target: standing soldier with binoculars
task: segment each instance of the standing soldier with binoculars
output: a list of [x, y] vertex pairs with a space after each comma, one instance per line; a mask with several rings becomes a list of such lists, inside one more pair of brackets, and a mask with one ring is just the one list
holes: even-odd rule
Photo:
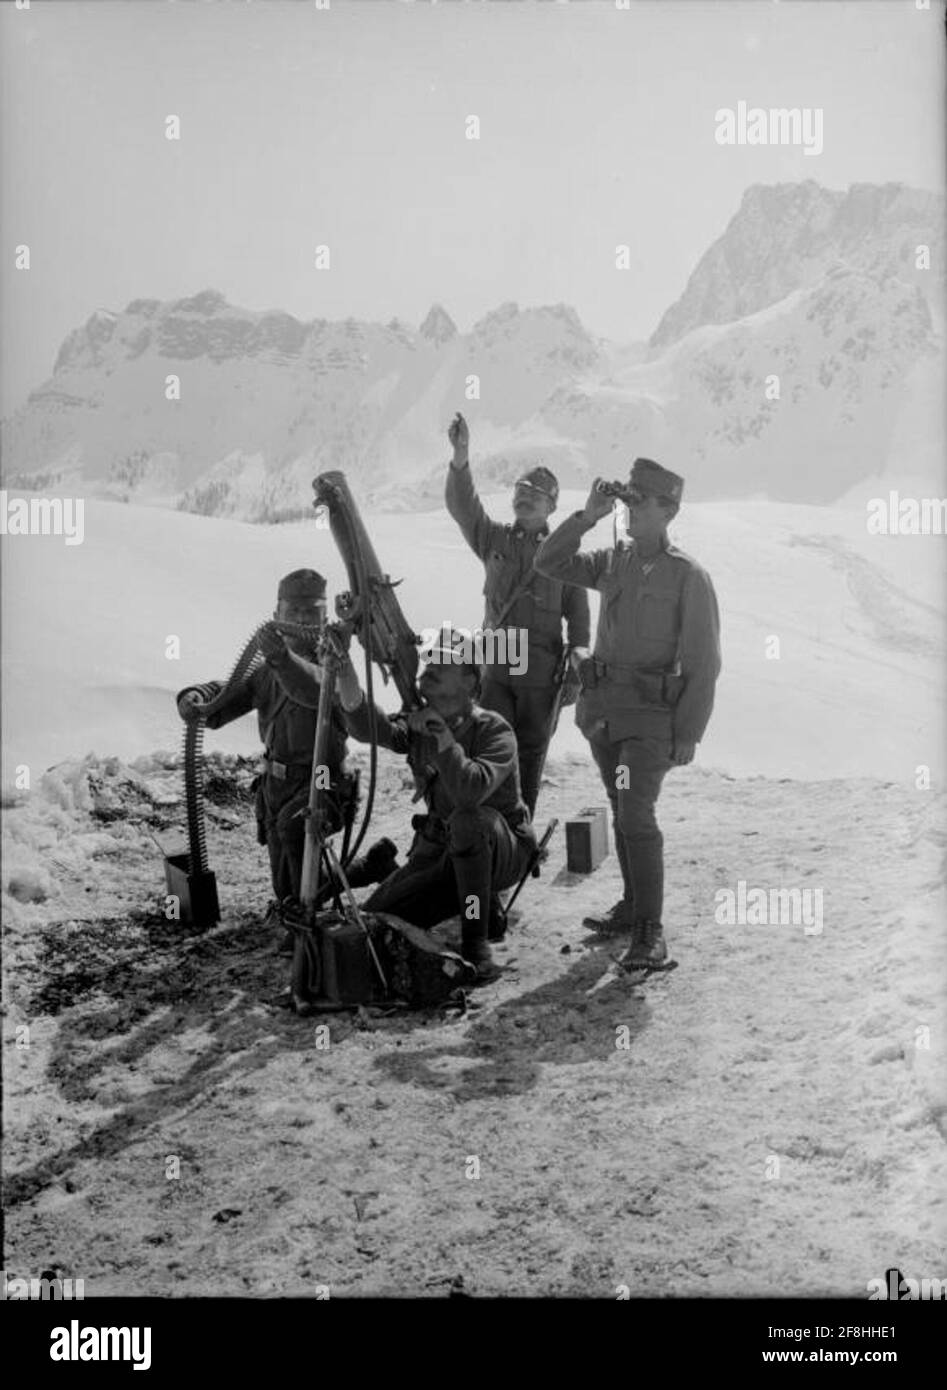
[[[584, 923], [604, 933], [631, 931], [631, 944], [620, 960], [625, 969], [662, 968], [669, 959], [663, 929], [663, 839], [654, 812], [663, 779], [670, 767], [690, 764], [710, 717], [720, 665], [718, 605], [710, 578], [698, 563], [669, 543], [666, 526], [679, 510], [684, 480], [650, 459], [637, 458], [627, 485], [596, 482], [583, 509], [567, 518], [540, 547], [535, 563], [540, 573], [563, 582], [598, 589], [601, 598], [594, 652], [581, 663], [582, 689], [576, 708], [576, 723], [588, 739], [612, 807], [614, 836], [624, 884], [623, 898], [603, 917], [586, 918]], [[628, 506], [628, 543], [589, 553], [577, 554], [582, 536], [612, 509], [617, 496]]]

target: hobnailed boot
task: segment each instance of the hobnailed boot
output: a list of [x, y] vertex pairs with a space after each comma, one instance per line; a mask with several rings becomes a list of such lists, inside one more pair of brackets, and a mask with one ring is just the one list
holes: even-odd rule
[[276, 928], [280, 933], [276, 949], [279, 955], [292, 955], [294, 950], [294, 935], [288, 927], [286, 920], [286, 911], [295, 902], [291, 897], [280, 900], [273, 899], [270, 903], [262, 924], [264, 928]]
[[[498, 894], [491, 894], [490, 903], [490, 911], [487, 935], [488, 942], [495, 942], [502, 941], [505, 937], [510, 923], [501, 900]], [[515, 912], [513, 916], [519, 916]]]
[[461, 954], [466, 961], [473, 966], [476, 971], [476, 979], [473, 986], [488, 983], [498, 978], [501, 972], [493, 958], [491, 949], [487, 941], [481, 937], [474, 938], [466, 937], [463, 942]]
[[282, 914], [280, 901], [274, 898], [269, 903], [265, 914], [262, 920], [261, 925], [264, 929], [268, 929], [282, 926]]
[[[477, 969], [476, 985], [496, 978], [500, 972], [494, 962], [488, 940], [492, 904], [494, 896], [491, 885], [491, 857], [486, 838], [477, 823], [476, 813], [457, 813], [451, 820], [451, 843], [450, 854], [461, 915], [462, 957]], [[472, 902], [479, 909], [472, 917], [466, 909]], [[487, 914], [481, 915], [485, 904]]]
[[399, 867], [397, 863], [397, 846], [387, 836], [374, 843], [365, 855], [353, 861], [345, 873], [350, 886], [354, 888], [382, 882]]
[[603, 936], [611, 936], [624, 934], [632, 930], [633, 922], [633, 916], [626, 904], [624, 898], [620, 898], [615, 904], [604, 913], [587, 915], [582, 920], [583, 926]]
[[649, 920], [636, 920], [632, 929], [632, 943], [619, 960], [619, 967], [626, 970], [645, 969], [660, 969], [668, 960], [668, 951], [661, 923]]

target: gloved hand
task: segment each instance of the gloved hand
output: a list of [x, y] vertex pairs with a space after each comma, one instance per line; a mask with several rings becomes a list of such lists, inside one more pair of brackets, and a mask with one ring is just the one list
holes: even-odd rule
[[199, 717], [200, 711], [204, 702], [197, 691], [190, 690], [182, 693], [177, 702], [177, 710], [182, 720], [188, 722]]
[[322, 667], [326, 672], [335, 674], [336, 687], [343, 710], [352, 711], [358, 707], [362, 699], [362, 694], [356, 670], [350, 656], [346, 637], [335, 632], [329, 632], [320, 659]]
[[258, 640], [259, 650], [269, 664], [277, 664], [289, 651], [286, 641], [274, 622], [269, 622], [263, 627]]
[[433, 737], [437, 742], [438, 751], [442, 751], [448, 747], [455, 741], [452, 732], [440, 714], [432, 707], [428, 706], [418, 710], [412, 710], [407, 717], [407, 724], [410, 729], [427, 737]]

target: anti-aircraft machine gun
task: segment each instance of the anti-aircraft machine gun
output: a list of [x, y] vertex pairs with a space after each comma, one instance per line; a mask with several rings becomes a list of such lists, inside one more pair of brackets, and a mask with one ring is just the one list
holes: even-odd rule
[[[377, 778], [377, 739], [375, 731], [374, 665], [395, 685], [405, 711], [424, 707], [417, 687], [420, 640], [406, 620], [394, 591], [397, 584], [383, 571], [343, 473], [331, 470], [313, 479], [314, 509], [328, 515], [331, 532], [346, 566], [349, 588], [335, 599], [337, 620], [320, 630], [275, 624], [288, 635], [302, 634], [313, 639], [322, 670], [304, 848], [299, 913], [286, 919], [296, 938], [291, 989], [295, 1009], [301, 1014], [397, 997], [416, 1003], [432, 1002], [471, 979], [472, 971], [458, 955], [435, 946], [427, 933], [388, 914], [365, 913], [357, 904], [345, 874], [362, 845], [371, 819]], [[320, 773], [326, 766], [336, 680], [333, 656], [342, 656], [354, 634], [364, 650], [370, 735], [369, 787], [361, 827], [351, 847], [348, 826], [341, 854], [337, 853], [326, 830], [329, 789]], [[166, 861], [168, 875], [177, 874], [177, 886], [196, 902], [199, 890], [213, 899], [204, 912], [206, 920], [217, 921], [216, 883], [208, 867], [203, 815], [201, 747], [204, 721], [263, 660], [258, 644], [262, 626], [251, 636], [224, 688], [217, 693], [206, 687], [193, 687], [202, 700], [185, 731], [185, 781], [190, 854]], [[552, 826], [516, 888], [517, 894], [529, 874], [536, 871]]]
[[[348, 858], [354, 858], [365, 836], [372, 813], [377, 775], [377, 741], [374, 728], [373, 663], [379, 666], [385, 680], [393, 680], [406, 710], [417, 709], [424, 705], [416, 685], [419, 637], [411, 630], [394, 593], [395, 583], [384, 573], [342, 472], [330, 471], [313, 480], [314, 508], [327, 512], [331, 531], [345, 564], [350, 588], [336, 597], [337, 624], [326, 627], [325, 644], [340, 654], [352, 633], [358, 637], [365, 654], [367, 696], [371, 731], [369, 792], [361, 829]], [[316, 770], [324, 763], [329, 729], [329, 716], [335, 691], [335, 676], [330, 668], [325, 674], [321, 688], [300, 899], [307, 908], [319, 903], [323, 888], [325, 799]], [[338, 878], [330, 861], [328, 879]]]

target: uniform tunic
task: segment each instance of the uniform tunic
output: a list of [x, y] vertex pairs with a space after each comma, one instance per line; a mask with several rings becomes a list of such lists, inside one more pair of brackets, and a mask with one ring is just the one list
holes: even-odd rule
[[[529, 814], [520, 793], [515, 739], [507, 722], [495, 713], [477, 707], [453, 728], [454, 742], [439, 752], [434, 738], [409, 729], [405, 716], [375, 711], [378, 745], [405, 756], [429, 811], [420, 821], [407, 863], [388, 878], [365, 903], [367, 910], [391, 912], [426, 928], [464, 909], [472, 897], [478, 905], [477, 917], [462, 917], [465, 945], [486, 939], [491, 895], [515, 882], [527, 861], [534, 844]], [[349, 733], [362, 742], [370, 738], [369, 710], [366, 700], [343, 716]]]
[[633, 543], [578, 555], [576, 551], [587, 525], [576, 512], [542, 545], [535, 564], [542, 573], [600, 591], [601, 601], [593, 656], [602, 670], [597, 684], [582, 693], [576, 718], [585, 733], [604, 723], [613, 742], [630, 734], [673, 735], [677, 742], [700, 742], [713, 708], [715, 684], [721, 668], [718, 605], [709, 575], [695, 560], [665, 541], [658, 554], [643, 563]]
[[[309, 798], [320, 686], [319, 668], [292, 652], [272, 664], [265, 664], [256, 669], [207, 721], [208, 728], [217, 729], [255, 709], [265, 753], [264, 769], [257, 786], [256, 809], [260, 843], [267, 844], [274, 892], [278, 900], [299, 896], [305, 838], [304, 812]], [[351, 792], [344, 770], [347, 732], [337, 705], [332, 710], [327, 760], [332, 791], [328, 795], [328, 828], [333, 831], [342, 825], [343, 803]], [[212, 682], [207, 690], [211, 698], [223, 688], [222, 682]]]

